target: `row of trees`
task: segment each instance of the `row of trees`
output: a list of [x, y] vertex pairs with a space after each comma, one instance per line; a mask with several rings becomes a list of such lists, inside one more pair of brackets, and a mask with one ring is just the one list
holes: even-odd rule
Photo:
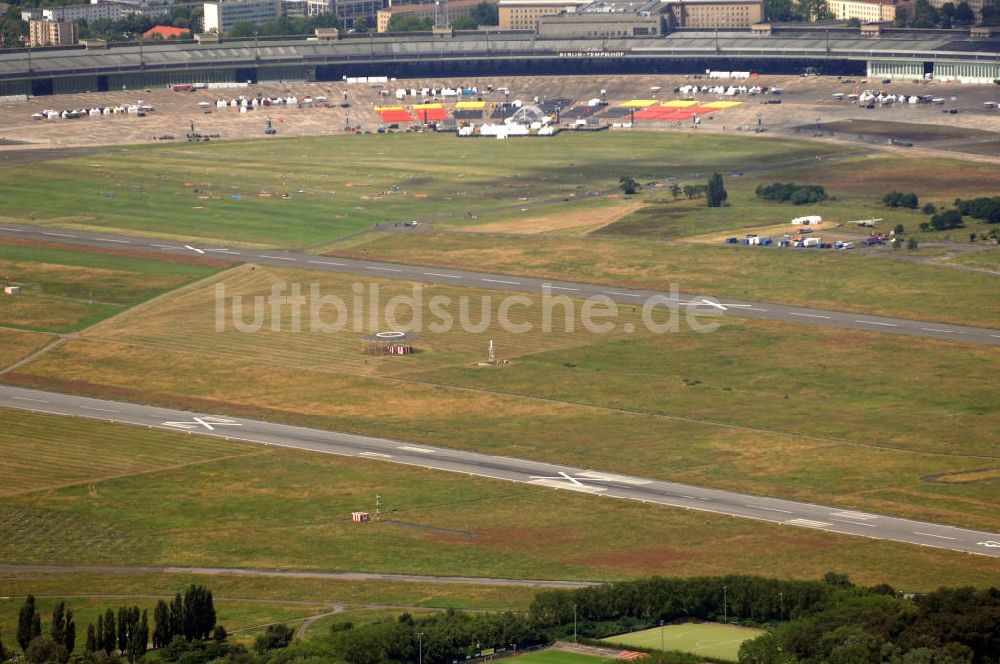
[[[499, 22], [497, 5], [485, 2], [481, 2], [472, 9], [471, 15], [456, 18], [451, 21], [452, 27], [457, 30], [474, 30], [483, 25], [496, 26]], [[403, 13], [392, 16], [389, 23], [389, 32], [408, 32], [427, 31], [431, 30], [434, 24], [434, 19], [430, 17], [424, 18], [417, 17], [410, 14]]]
[[211, 591], [206, 587], [192, 584], [182, 596], [178, 592], [169, 605], [163, 600], [159, 600], [154, 610], [153, 648], [159, 648], [167, 645], [177, 636], [183, 637], [185, 641], [208, 639], [216, 625], [217, 618]]
[[778, 202], [790, 202], [796, 205], [810, 204], [825, 201], [828, 197], [824, 187], [820, 185], [800, 185], [793, 183], [783, 183], [777, 182], [769, 185], [761, 185], [756, 188], [755, 192], [758, 197], [767, 200]]
[[[946, 2], [939, 9], [932, 6], [928, 0], [915, 0], [910, 11], [896, 20], [894, 27], [932, 28], [938, 27], [951, 28], [958, 25], [967, 25], [975, 22], [977, 17], [968, 2]], [[823, 0], [764, 0], [763, 6], [764, 20], [768, 22], [798, 22], [827, 20], [832, 18], [827, 3]], [[994, 24], [996, 16], [995, 7], [987, 5], [983, 8], [982, 23]], [[848, 25], [861, 25], [859, 20]]]
[[[66, 662], [76, 646], [76, 628], [72, 610], [63, 602], [58, 603], [53, 610], [51, 627], [48, 634], [43, 636], [41, 618], [37, 609], [35, 597], [29, 594], [19, 611], [16, 640], [25, 655], [25, 659], [30, 662]], [[3, 647], [0, 643], [0, 662], [3, 658]]]
[[[316, 28], [335, 28], [344, 31], [344, 23], [333, 14], [322, 14], [317, 16], [301, 17], [282, 17], [272, 21], [256, 24], [245, 21], [238, 22], [228, 31], [227, 36], [237, 38], [251, 37], [255, 35], [262, 36], [274, 36], [312, 34]], [[359, 30], [367, 30], [367, 24], [360, 26], [357, 22], [355, 28]]]
[[987, 223], [994, 224], [1000, 223], [1000, 196], [982, 197], [968, 200], [956, 199], [954, 203], [956, 208], [961, 214], [986, 221]]
[[918, 196], [912, 192], [903, 193], [905, 192], [892, 191], [883, 196], [882, 201], [887, 207], [894, 208], [903, 208], [916, 209], [919, 204]]
[[148, 614], [145, 610], [140, 611], [139, 606], [123, 607], [118, 608], [117, 617], [113, 610], [108, 608], [103, 615], [98, 616], [96, 627], [92, 624], [88, 625], [85, 652], [93, 654], [101, 653], [105, 656], [119, 654], [132, 663], [138, 662], [147, 651], [149, 638]]
[[949, 29], [958, 25], [968, 25], [976, 22], [976, 15], [967, 2], [954, 3], [950, 2], [945, 3], [939, 8], [934, 7], [928, 0], [915, 0], [908, 14], [897, 19], [895, 23], [895, 27], [930, 28], [940, 27]]
[[530, 617], [540, 625], [550, 627], [571, 623], [575, 616], [586, 625], [580, 632], [587, 636], [604, 636], [603, 630], [614, 629], [604, 623], [618, 623], [626, 627], [674, 621], [683, 618], [714, 620], [723, 616], [761, 624], [806, 615], [826, 605], [839, 590], [850, 586], [842, 575], [828, 574], [824, 581], [790, 581], [748, 576], [698, 577], [682, 579], [656, 577], [573, 590], [548, 590], [537, 592], [529, 608]]
[[764, 0], [763, 6], [764, 20], [768, 22], [800, 22], [814, 20], [823, 20], [829, 18], [829, 11], [825, 0]]
[[742, 646], [739, 657], [741, 664], [782, 664], [787, 662], [818, 663], [888, 662], [894, 664], [967, 664], [974, 662], [997, 662], [1000, 657], [1000, 590], [993, 588], [987, 590], [961, 589], [944, 589], [910, 600], [900, 599], [894, 595], [873, 593], [842, 593], [835, 604], [829, 604], [813, 614], [793, 620]]
[[[225, 631], [216, 626], [216, 614], [211, 591], [204, 586], [190, 585], [183, 595], [178, 593], [170, 603], [160, 599], [154, 612], [153, 648], [164, 648], [179, 641], [183, 644], [206, 639], [212, 634], [217, 640], [225, 640]], [[29, 594], [19, 611], [16, 640], [29, 663], [67, 662], [76, 647], [76, 627], [72, 610], [62, 601], [54, 607], [49, 634], [43, 634], [41, 617], [37, 609], [35, 597]], [[122, 606], [116, 612], [110, 608], [98, 615], [96, 624], [88, 624], [84, 653], [91, 659], [95, 656], [107, 657], [120, 656], [133, 663], [140, 661], [147, 650], [150, 638], [148, 613], [137, 606]], [[4, 660], [3, 646], [0, 642], [0, 663]]]
[[405, 613], [397, 621], [376, 623], [355, 628], [341, 629], [333, 633], [332, 648], [337, 657], [351, 664], [375, 664], [415, 662], [420, 654], [426, 664], [449, 664], [457, 660], [461, 661], [484, 650], [495, 649], [524, 648], [549, 642], [549, 636], [527, 616], [512, 613], [492, 614], [468, 614], [450, 610], [442, 614], [416, 619]]

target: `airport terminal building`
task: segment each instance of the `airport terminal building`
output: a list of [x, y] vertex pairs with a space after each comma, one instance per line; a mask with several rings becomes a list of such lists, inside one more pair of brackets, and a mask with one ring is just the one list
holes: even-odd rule
[[637, 34], [644, 28], [654, 29], [656, 18], [624, 13], [617, 29], [630, 35], [580, 36], [577, 27], [569, 37], [539, 35], [532, 30], [493, 30], [427, 33], [342, 35], [329, 39], [297, 37], [115, 44], [96, 48], [76, 46], [0, 51], [0, 95], [33, 95], [150, 87], [158, 85], [225, 82], [302, 81], [333, 81], [362, 76], [417, 77], [562, 74], [703, 73], [706, 69], [784, 74], [801, 74], [806, 68], [824, 74], [886, 78], [925, 78], [982, 84], [1000, 80], [1000, 36], [989, 30], [907, 30], [774, 26], [704, 30], [685, 28], [654, 35]]

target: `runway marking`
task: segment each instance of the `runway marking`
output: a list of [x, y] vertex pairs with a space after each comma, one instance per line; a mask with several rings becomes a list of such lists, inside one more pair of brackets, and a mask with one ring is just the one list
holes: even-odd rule
[[259, 255], [260, 258], [280, 260], [291, 261], [295, 261], [295, 258], [287, 257], [283, 257], [268, 255]]
[[641, 297], [641, 295], [637, 294], [626, 293], [607, 291], [601, 291], [605, 294], [628, 297]]
[[194, 416], [190, 421], [184, 421], [164, 422], [163, 426], [188, 430], [195, 429], [202, 427], [210, 431], [214, 431], [216, 427], [225, 426], [242, 426], [241, 424], [229, 419], [210, 416], [200, 417]]
[[632, 485], [648, 485], [653, 481], [640, 478], [636, 478], [620, 475], [595, 471], [584, 471], [579, 473], [579, 476], [586, 479], [600, 480]]
[[857, 521], [850, 521], [842, 519], [831, 519], [841, 523], [846, 523], [858, 526], [877, 528], [878, 526], [874, 524], [865, 523]]
[[757, 307], [748, 307], [748, 310], [766, 312], [769, 310]]
[[96, 411], [102, 412], [117, 413], [121, 411], [110, 409], [102, 408], [86, 406], [80, 406], [81, 409]]
[[204, 250], [188, 245], [184, 245], [184, 248], [194, 251], [200, 254], [204, 254], [205, 252]]
[[148, 245], [150, 246], [159, 248], [170, 249], [180, 249], [184, 247], [182, 247], [170, 245], [152, 244]]
[[0, 230], [19, 233], [24, 232], [23, 230], [4, 227], [0, 227]]
[[363, 451], [358, 454], [361, 456], [371, 457], [378, 458], [392, 458], [392, 455], [382, 453], [366, 451]]
[[792, 511], [781, 509], [762, 506], [758, 505], [748, 504], [744, 504], [744, 506], [752, 508], [770, 511], [779, 512], [790, 514], [794, 514], [794, 512]]
[[482, 278], [481, 281], [495, 283], [507, 284], [516, 285], [520, 285], [520, 282], [503, 280], [486, 278]]
[[698, 302], [694, 303], [695, 305], [702, 304], [706, 304], [726, 312], [727, 308], [719, 303], [712, 302], [706, 299], [702, 299]]
[[832, 317], [828, 315], [820, 315], [807, 313], [793, 312], [789, 312], [790, 314], [795, 316], [815, 318], [828, 319]]
[[428, 272], [422, 273], [426, 276], [440, 277], [447, 278], [452, 278], [456, 279], [461, 277], [458, 275], [448, 274]]
[[346, 265], [342, 263], [326, 261], [310, 260], [309, 263], [314, 264], [328, 265], [337, 266], [342, 266]]
[[890, 327], [898, 327], [898, 325], [896, 324], [887, 323], [875, 321], [861, 320], [856, 319], [854, 322], [863, 324], [883, 326]]
[[552, 290], [578, 291], [581, 290], [578, 288], [574, 288], [557, 286], [549, 285], [548, 287]]
[[877, 519], [879, 516], [853, 511], [840, 511], [836, 512], [832, 512], [831, 516], [837, 517], [866, 520]]
[[941, 333], [952, 333], [950, 332], [952, 331], [943, 329], [935, 328], [920, 328], [921, 330], [934, 332]]
[[989, 335], [993, 338], [1000, 338], [1000, 335], [993, 334]]
[[931, 537], [950, 540], [955, 540], [958, 538], [934, 534], [921, 532], [917, 531], [914, 531], [914, 534]]
[[784, 523], [791, 525], [815, 528], [825, 528], [831, 525], [830, 523], [826, 522], [801, 518], [787, 520]]
[[106, 238], [95, 238], [96, 241], [108, 242], [113, 243], [129, 244], [132, 242], [125, 240]]
[[396, 448], [403, 451], [422, 453], [425, 454], [433, 454], [434, 450], [419, 447], [411, 446], [400, 446]]
[[23, 397], [16, 396], [12, 396], [11, 398], [17, 400], [33, 402], [44, 403], [49, 403], [48, 401], [40, 399]]
[[989, 541], [978, 542], [977, 545], [984, 546], [990, 548], [1000, 548], [1000, 542], [988, 540]]
[[528, 483], [539, 486], [544, 486], [552, 488], [577, 491], [589, 493], [597, 493], [606, 491], [605, 487], [585, 485], [580, 483], [574, 484], [567, 483], [561, 479], [553, 478], [536, 478], [530, 480]]
[[78, 236], [71, 234], [65, 234], [49, 232], [43, 232], [43, 234], [49, 236], [61, 237], [74, 238]]
[[402, 269], [374, 266], [366, 266], [368, 269], [375, 270], [395, 272], [402, 272]]

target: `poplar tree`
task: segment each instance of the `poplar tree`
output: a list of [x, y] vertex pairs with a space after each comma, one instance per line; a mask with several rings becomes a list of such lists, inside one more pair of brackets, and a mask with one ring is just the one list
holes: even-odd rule
[[25, 651], [33, 638], [41, 635], [40, 617], [37, 613], [35, 605], [35, 597], [32, 595], [28, 595], [19, 611], [18, 624], [16, 639], [23, 652]]

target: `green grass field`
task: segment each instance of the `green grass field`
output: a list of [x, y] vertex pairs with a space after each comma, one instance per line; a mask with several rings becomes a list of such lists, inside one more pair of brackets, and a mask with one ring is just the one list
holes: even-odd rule
[[261, 604], [293, 605], [299, 602], [317, 606], [344, 605], [345, 611], [401, 611], [376, 607], [401, 607], [430, 610], [448, 608], [486, 610], [526, 610], [531, 599], [531, 588], [490, 585], [419, 582], [406, 583], [395, 580], [368, 580], [358, 581], [322, 578], [182, 573], [162, 573], [138, 571], [76, 570], [68, 562], [66, 567], [34, 568], [0, 568], [0, 580], [10, 596], [21, 599], [28, 594], [50, 597], [142, 597], [148, 595], [172, 595], [193, 583], [210, 587], [216, 597], [247, 599]]
[[[502, 331], [495, 321], [479, 334], [455, 329], [439, 334], [426, 330], [419, 342], [421, 352], [407, 358], [374, 358], [360, 353], [361, 332], [315, 333], [293, 331], [287, 319], [278, 333], [265, 328], [254, 334], [215, 331], [214, 283], [210, 282], [107, 322], [5, 376], [6, 382], [214, 412], [238, 414], [501, 454], [542, 459], [616, 471], [987, 528], [998, 527], [994, 506], [1000, 487], [991, 482], [940, 485], [921, 478], [978, 469], [998, 455], [994, 433], [1000, 422], [990, 402], [997, 355], [993, 348], [867, 333], [733, 319], [713, 334], [591, 333], [586, 331], [541, 333], [540, 306], [525, 312], [537, 331], [525, 335]], [[315, 280], [323, 293], [350, 293], [351, 278], [265, 268], [226, 274], [227, 292], [250, 296], [270, 292], [270, 283]], [[434, 285], [425, 296], [471, 297], [476, 304], [470, 318], [480, 320], [478, 291]], [[491, 338], [511, 365], [497, 368], [477, 367]], [[382, 301], [409, 291], [409, 284], [381, 280]], [[625, 311], [617, 324], [639, 323], [634, 312]], [[632, 441], [628, 454], [621, 455], [620, 440]], [[385, 400], [385, 393], [405, 394], [405, 400]], [[137, 372], [145, 376], [141, 389], [134, 383]]]
[[[857, 583], [887, 582], [907, 590], [931, 589], [941, 584], [985, 584], [997, 574], [996, 560], [678, 510], [462, 476], [373, 461], [245, 445], [243, 455], [228, 454], [183, 465], [162, 461], [154, 466], [110, 477], [100, 471], [67, 485], [63, 474], [53, 472], [47, 484], [38, 478], [34, 490], [6, 496], [0, 506], [0, 563], [59, 565], [177, 566], [384, 572], [510, 578], [626, 579], [653, 574], [683, 576], [739, 572], [795, 578], [818, 578], [831, 568], [850, 571]], [[531, 588], [508, 588], [493, 596], [485, 588], [397, 583], [366, 587], [362, 581], [340, 586], [327, 580], [209, 577], [220, 597], [345, 601], [352, 604], [397, 602], [428, 607], [475, 607], [522, 606]], [[33, 572], [33, 580], [2, 581], [7, 595], [92, 593], [169, 594], [183, 583], [185, 575], [100, 574], [87, 567], [68, 579]], [[161, 458], [181, 452], [173, 446], [202, 440], [95, 422], [76, 422], [74, 442], [111, 467], [134, 456]], [[38, 461], [39, 442], [57, 440], [70, 419], [0, 411], [5, 456], [21, 468], [34, 461], [42, 475], [46, 465]], [[350, 511], [372, 508], [375, 494], [382, 495], [383, 523], [351, 524]], [[10, 481], [12, 473], [4, 469], [0, 482]], [[734, 546], [742, 552], [738, 560], [730, 554]], [[27, 419], [32, 428], [16, 426]], [[18, 579], [15, 569], [3, 572]]]
[[624, 286], [668, 290], [672, 284], [687, 293], [760, 300], [894, 316], [987, 326], [1000, 326], [1000, 312], [982, 303], [1000, 298], [1000, 284], [993, 275], [958, 271], [865, 255], [830, 251], [807, 252], [650, 242], [631, 239], [598, 241], [581, 238], [520, 238], [462, 233], [428, 232], [418, 234], [390, 233], [373, 234], [327, 254], [367, 259], [378, 258], [404, 263], [457, 268]]
[[725, 660], [736, 661], [739, 647], [744, 641], [752, 639], [764, 633], [763, 630], [712, 623], [687, 623], [653, 628], [606, 638], [601, 640], [610, 644], [626, 647], [637, 647], [681, 651]]
[[14, 329], [0, 327], [0, 369], [7, 367], [54, 341], [54, 336]]
[[550, 649], [545, 649], [538, 651], [518, 656], [513, 661], [519, 664], [606, 664], [615, 660], [591, 656], [582, 654]]
[[0, 275], [9, 283], [21, 285], [21, 295], [0, 297], [0, 325], [28, 330], [65, 333], [79, 330], [123, 311], [141, 302], [218, 271], [225, 263], [186, 258], [158, 257], [154, 259], [125, 255], [119, 252], [69, 249], [31, 243], [17, 243], [0, 241]]
[[[379, 223], [394, 223], [414, 218], [482, 212], [528, 200], [566, 196], [577, 191], [614, 188], [624, 172], [640, 177], [666, 176], [783, 162], [819, 154], [858, 152], [852, 148], [819, 146], [800, 141], [778, 140], [757, 141], [723, 136], [608, 133], [597, 135], [566, 134], [553, 141], [525, 141], [515, 145], [497, 141], [458, 141], [450, 136], [395, 134], [196, 144], [181, 146], [138, 146], [110, 149], [105, 153], [53, 160], [0, 170], [0, 193], [6, 220], [75, 228], [268, 246], [309, 246], [334, 240]], [[24, 182], [46, 182], [46, 187], [26, 187]]]
[[[667, 188], [645, 192], [648, 206], [599, 231], [598, 235], [669, 240], [721, 231], [786, 223], [792, 218], [804, 214], [821, 214], [823, 218], [841, 224], [851, 220], [879, 218], [878, 229], [886, 231], [901, 223], [908, 234], [923, 242], [946, 238], [967, 243], [970, 232], [989, 231], [989, 225], [971, 218], [965, 220], [967, 228], [945, 232], [919, 232], [919, 224], [930, 218], [917, 210], [887, 208], [881, 201], [882, 195], [894, 190], [918, 192], [921, 206], [928, 201], [940, 208], [950, 206], [955, 199], [994, 195], [995, 189], [992, 183], [1000, 174], [1000, 169], [993, 165], [949, 159], [945, 161], [872, 154], [824, 160], [761, 172], [749, 172], [736, 177], [727, 174], [725, 180], [729, 207], [706, 209], [704, 199], [673, 199]], [[754, 195], [756, 187], [775, 182], [824, 185], [830, 198], [820, 203], [800, 206], [763, 200]], [[865, 233], [861, 227], [846, 225], [841, 230], [851, 233]], [[862, 179], [856, 176], [859, 171], [866, 173]]]

